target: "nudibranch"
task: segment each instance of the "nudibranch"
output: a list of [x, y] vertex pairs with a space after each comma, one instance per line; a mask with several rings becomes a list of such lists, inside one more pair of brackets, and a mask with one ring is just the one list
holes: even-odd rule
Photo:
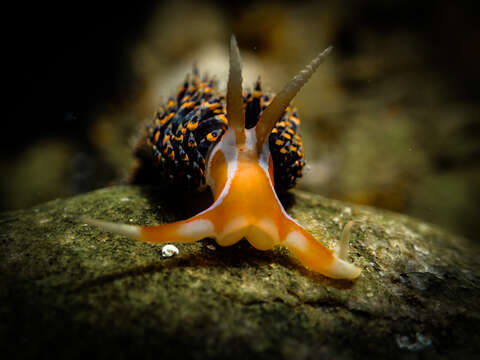
[[293, 186], [304, 165], [302, 143], [297, 131], [299, 120], [297, 112], [289, 105], [293, 98], [325, 59], [332, 48], [325, 49], [274, 97], [263, 93], [259, 80], [252, 91], [243, 91], [240, 53], [234, 35], [230, 43], [230, 65], [226, 95], [219, 94], [215, 87], [215, 81], [208, 78], [199, 79], [198, 71], [194, 69], [192, 78], [188, 77], [175, 97], [157, 111], [154, 123], [148, 127], [147, 145], [160, 173], [168, 181], [191, 189], [207, 185], [211, 188], [214, 201], [207, 209], [186, 220], [155, 226], [138, 226], [86, 219], [88, 223], [109, 231], [150, 243], [187, 243], [211, 237], [221, 246], [233, 245], [245, 237], [255, 249], [268, 250], [278, 246], [284, 246], [292, 252], [306, 268], [332, 278], [343, 279], [356, 279], [362, 271], [347, 260], [350, 222], [344, 229], [336, 251], [326, 248], [285, 212], [276, 194]]

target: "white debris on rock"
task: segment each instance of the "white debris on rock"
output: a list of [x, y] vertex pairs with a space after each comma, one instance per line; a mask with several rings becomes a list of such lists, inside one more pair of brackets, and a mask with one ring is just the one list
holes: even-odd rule
[[169, 244], [162, 247], [162, 256], [166, 258], [174, 256], [178, 254], [179, 252], [178, 248], [176, 246]]

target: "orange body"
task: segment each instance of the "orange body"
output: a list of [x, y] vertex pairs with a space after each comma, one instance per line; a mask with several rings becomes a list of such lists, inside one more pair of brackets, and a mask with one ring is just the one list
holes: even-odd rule
[[236, 132], [228, 131], [217, 146], [209, 162], [207, 177], [214, 194], [215, 201], [208, 209], [189, 219], [169, 224], [142, 228], [138, 238], [143, 241], [156, 243], [175, 242], [191, 242], [207, 237], [214, 237], [220, 246], [230, 246], [245, 237], [258, 250], [267, 250], [279, 245], [286, 246], [308, 268], [334, 278], [356, 278], [361, 271], [351, 264], [335, 256], [334, 252], [326, 248], [287, 214], [276, 196], [272, 179], [272, 162], [267, 147], [263, 147], [262, 153], [258, 154], [254, 130], [244, 130], [243, 136], [239, 136], [241, 143], [236, 143]]

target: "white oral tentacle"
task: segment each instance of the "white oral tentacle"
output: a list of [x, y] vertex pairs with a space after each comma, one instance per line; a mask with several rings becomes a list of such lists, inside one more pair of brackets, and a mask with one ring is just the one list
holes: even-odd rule
[[81, 217], [80, 220], [85, 223], [90, 225], [95, 226], [104, 230], [110, 232], [126, 236], [131, 238], [138, 239], [140, 235], [141, 229], [139, 226], [119, 223], [110, 222], [94, 219], [86, 217]]

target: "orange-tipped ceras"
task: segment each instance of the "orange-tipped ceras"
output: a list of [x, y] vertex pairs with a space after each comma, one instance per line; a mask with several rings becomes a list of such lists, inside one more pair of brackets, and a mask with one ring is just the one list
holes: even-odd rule
[[241, 61], [236, 39], [232, 36], [230, 46], [230, 68], [226, 97], [218, 94], [213, 80], [206, 78], [201, 81], [198, 76], [198, 71], [194, 68], [193, 79], [188, 77], [175, 98], [171, 98], [165, 106], [159, 109], [154, 124], [149, 127], [148, 145], [151, 149], [151, 159], [157, 163], [158, 170], [167, 181], [190, 187], [197, 187], [206, 183], [213, 191], [214, 201], [209, 208], [186, 220], [163, 225], [145, 227], [113, 223], [90, 219], [84, 221], [112, 232], [122, 234], [145, 242], [158, 243], [192, 242], [208, 237], [214, 238], [220, 246], [230, 246], [245, 237], [257, 250], [269, 250], [276, 246], [283, 246], [289, 249], [305, 267], [329, 277], [343, 279], [356, 279], [362, 271], [347, 260], [349, 230], [352, 224], [347, 224], [336, 251], [326, 248], [285, 212], [275, 191], [283, 191], [293, 186], [304, 165], [302, 143], [297, 131], [299, 120], [296, 111], [290, 107], [290, 102], [324, 60], [331, 48], [322, 52], [284, 87], [274, 98], [262, 92], [260, 82], [256, 83], [253, 91], [243, 92], [242, 86]]

